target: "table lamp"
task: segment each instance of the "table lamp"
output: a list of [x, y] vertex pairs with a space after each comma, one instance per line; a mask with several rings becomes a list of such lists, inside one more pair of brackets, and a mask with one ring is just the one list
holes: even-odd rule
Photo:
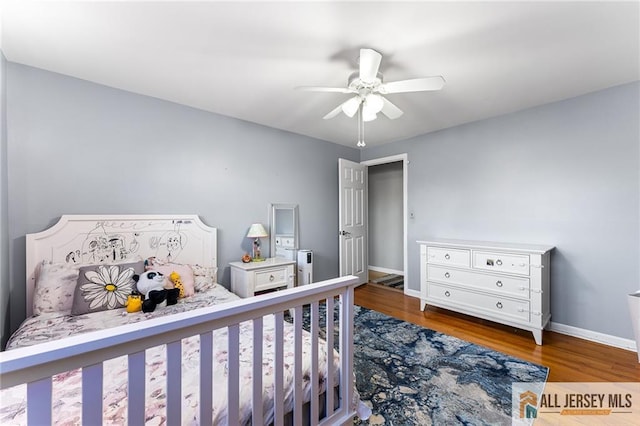
[[265, 259], [261, 257], [260, 250], [260, 239], [268, 236], [266, 231], [262, 224], [258, 223], [253, 223], [250, 228], [247, 235], [247, 238], [254, 238], [253, 247], [253, 256], [252, 261], [264, 261]]

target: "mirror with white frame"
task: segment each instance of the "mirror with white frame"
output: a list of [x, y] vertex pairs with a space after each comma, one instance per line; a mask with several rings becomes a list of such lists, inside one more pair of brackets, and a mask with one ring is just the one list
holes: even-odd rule
[[294, 251], [298, 249], [298, 204], [292, 204], [272, 203], [270, 210], [270, 241], [271, 239], [270, 252], [272, 257], [279, 257], [292, 258]]

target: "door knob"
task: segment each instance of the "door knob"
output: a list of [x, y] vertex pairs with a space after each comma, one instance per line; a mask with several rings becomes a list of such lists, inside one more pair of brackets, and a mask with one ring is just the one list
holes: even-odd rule
[[351, 233], [343, 230], [339, 232], [339, 235], [346, 236], [352, 235], [351, 234]]

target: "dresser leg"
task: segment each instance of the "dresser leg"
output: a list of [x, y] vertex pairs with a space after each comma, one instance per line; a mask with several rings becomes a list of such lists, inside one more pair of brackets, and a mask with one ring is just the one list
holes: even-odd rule
[[425, 300], [421, 299], [420, 302], [420, 304], [421, 308], [420, 306], [421, 311], [424, 311], [426, 308], [426, 304], [427, 304]]
[[534, 330], [532, 331], [536, 344], [538, 345], [542, 345], [542, 340], [543, 330]]

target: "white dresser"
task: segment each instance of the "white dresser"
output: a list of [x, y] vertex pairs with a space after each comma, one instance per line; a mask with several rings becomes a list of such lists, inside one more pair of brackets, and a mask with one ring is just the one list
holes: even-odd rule
[[425, 309], [427, 304], [482, 318], [531, 331], [538, 345], [542, 345], [542, 331], [550, 319], [550, 253], [554, 246], [486, 242], [444, 239], [429, 239], [420, 242], [420, 274], [421, 310]]
[[230, 262], [231, 276], [231, 288], [232, 292], [243, 298], [254, 296], [258, 292], [283, 288], [292, 288], [295, 284], [295, 269], [296, 261], [277, 257], [275, 258], [270, 258], [260, 262]]

